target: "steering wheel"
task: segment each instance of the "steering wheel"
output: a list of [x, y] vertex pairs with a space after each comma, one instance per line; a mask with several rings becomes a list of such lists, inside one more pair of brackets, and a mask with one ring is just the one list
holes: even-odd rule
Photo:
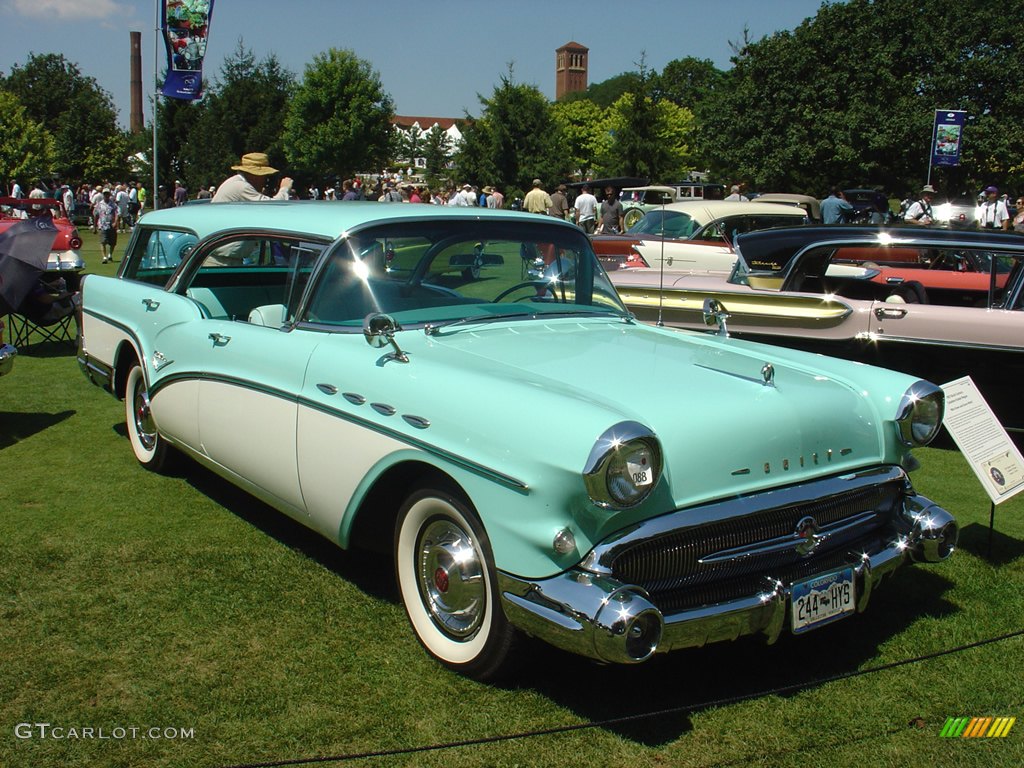
[[[498, 294], [492, 301], [492, 303], [499, 303], [503, 298], [517, 290], [526, 287], [532, 287], [536, 289], [542, 288], [547, 289], [550, 285], [549, 281], [543, 280], [534, 280], [530, 281], [524, 281], [516, 284]], [[536, 297], [527, 297], [531, 299]]]

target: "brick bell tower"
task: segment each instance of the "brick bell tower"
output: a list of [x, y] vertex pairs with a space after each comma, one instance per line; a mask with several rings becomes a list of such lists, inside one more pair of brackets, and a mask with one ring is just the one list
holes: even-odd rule
[[556, 50], [556, 100], [560, 100], [565, 94], [574, 92], [583, 91], [588, 87], [588, 55], [589, 49], [575, 42], [569, 42]]

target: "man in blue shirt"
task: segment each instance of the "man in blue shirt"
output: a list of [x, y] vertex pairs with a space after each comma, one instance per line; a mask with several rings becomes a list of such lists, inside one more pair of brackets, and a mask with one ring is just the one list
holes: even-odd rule
[[828, 198], [822, 201], [821, 206], [821, 211], [822, 219], [824, 224], [835, 224], [844, 223], [849, 215], [854, 211], [853, 206], [846, 200], [843, 191], [836, 187], [833, 187]]

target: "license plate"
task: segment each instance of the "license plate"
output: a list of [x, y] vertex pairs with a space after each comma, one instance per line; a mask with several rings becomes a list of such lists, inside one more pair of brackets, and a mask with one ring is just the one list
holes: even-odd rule
[[855, 587], [853, 570], [848, 568], [841, 571], [820, 576], [793, 585], [791, 591], [792, 632], [797, 633], [804, 632], [842, 618], [854, 612], [855, 608]]

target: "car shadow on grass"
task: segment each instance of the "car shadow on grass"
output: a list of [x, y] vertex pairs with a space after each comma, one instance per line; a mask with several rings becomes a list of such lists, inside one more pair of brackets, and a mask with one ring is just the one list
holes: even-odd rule
[[[798, 637], [785, 632], [773, 646], [754, 636], [658, 656], [637, 666], [600, 665], [536, 642], [527, 655], [529, 663], [508, 687], [533, 689], [602, 728], [642, 745], [656, 747], [669, 744], [692, 729], [690, 714], [768, 695], [790, 697], [804, 689], [817, 687], [831, 678], [856, 675], [859, 670], [879, 665], [879, 648], [923, 617], [940, 617], [954, 614], [958, 609], [943, 596], [954, 584], [935, 572], [921, 567], [901, 570], [893, 582], [877, 586], [866, 612]], [[882, 671], [876, 674], [900, 674]]]
[[4, 449], [47, 429], [75, 415], [77, 412], [73, 410], [66, 410], [56, 413], [44, 413], [40, 412], [22, 413], [0, 412], [0, 450]]
[[399, 598], [393, 575], [393, 561], [391, 557], [361, 550], [344, 550], [322, 536], [218, 476], [213, 472], [190, 460], [185, 460], [182, 473], [192, 487], [252, 526], [291, 549], [308, 557], [373, 597], [397, 603]]

